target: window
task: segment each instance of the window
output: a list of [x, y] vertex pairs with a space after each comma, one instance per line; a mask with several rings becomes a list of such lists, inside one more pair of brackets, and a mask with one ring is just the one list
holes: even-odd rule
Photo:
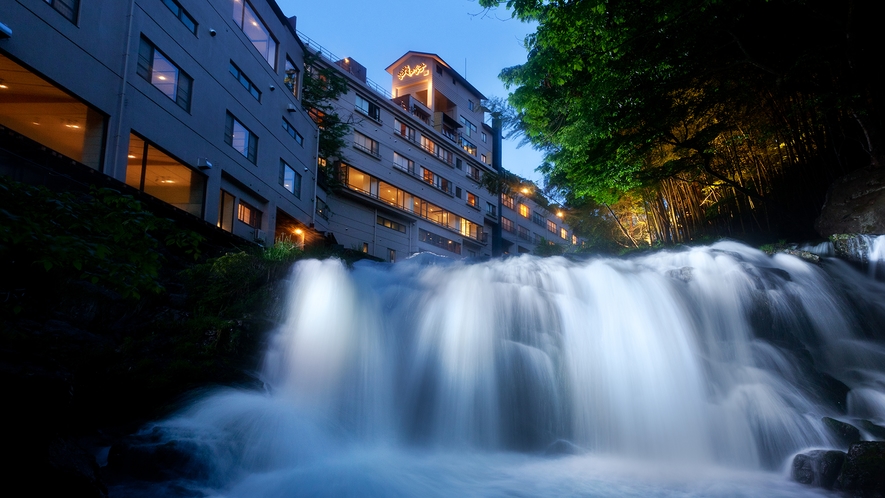
[[481, 162], [484, 162], [482, 163], [487, 164], [488, 163], [486, 154], [481, 154]]
[[514, 210], [514, 198], [505, 194], [502, 194], [502, 204], [512, 210]]
[[481, 178], [479, 169], [472, 165], [468, 163], [465, 169], [466, 176], [470, 178], [475, 181], [480, 182]]
[[515, 225], [514, 225], [513, 221], [507, 218], [503, 217], [501, 217], [501, 221], [502, 227], [503, 230], [511, 233], [515, 233], [516, 231]]
[[150, 83], [175, 102], [183, 109], [189, 112], [193, 79], [183, 72], [153, 45], [150, 41], [142, 37], [140, 43], [137, 70], [137, 74]]
[[567, 232], [566, 228], [560, 228], [560, 238], [567, 240], [568, 238]]
[[402, 224], [377, 215], [377, 224], [385, 227], [402, 233], [406, 233], [406, 226]]
[[368, 253], [369, 251], [369, 244], [366, 242], [365, 241], [362, 245], [362, 252], [364, 253]]
[[533, 242], [536, 244], [540, 244], [544, 242], [544, 238], [540, 235], [536, 233], [532, 234], [534, 235]]
[[288, 89], [292, 92], [296, 99], [299, 97], [299, 86], [300, 72], [291, 60], [287, 55], [285, 62], [285, 75], [284, 83]]
[[530, 210], [529, 207], [524, 204], [520, 203], [519, 206], [518, 211], [521, 216], [527, 218], [529, 218], [530, 214]]
[[77, 16], [79, 8], [79, 0], [45, 0], [46, 3], [50, 5], [56, 10], [73, 23], [77, 23]]
[[196, 216], [203, 217], [203, 203], [206, 180], [203, 175], [157, 148], [151, 143], [132, 133], [130, 138], [125, 182], [132, 187]]
[[467, 193], [467, 204], [473, 207], [478, 208], [478, 198], [475, 194], [468, 192]]
[[323, 201], [323, 200], [319, 198], [315, 198], [316, 206], [315, 213], [324, 219], [328, 221], [329, 208], [328, 204]]
[[364, 114], [377, 121], [380, 121], [380, 108], [375, 104], [369, 101], [360, 95], [356, 95], [355, 102], [355, 109]]
[[442, 191], [443, 191], [451, 195], [453, 186], [451, 182], [427, 169], [422, 167], [422, 179], [427, 183]]
[[237, 216], [238, 220], [253, 228], [260, 228], [261, 224], [262, 212], [256, 208], [240, 200], [238, 204]]
[[413, 174], [415, 173], [413, 161], [403, 156], [396, 152], [394, 152], [394, 166], [397, 168], [409, 173]]
[[195, 35], [197, 32], [197, 24], [193, 17], [186, 12], [176, 0], [161, 0], [185, 26], [190, 31]]
[[287, 190], [293, 194], [298, 198], [300, 198], [301, 185], [303, 177], [284, 161], [281, 158], [280, 163], [279, 183]]
[[557, 231], [557, 227], [556, 223], [551, 220], [547, 220], [546, 222], [547, 228], [548, 231], [555, 234]]
[[462, 115], [459, 119], [464, 128], [464, 134], [468, 137], [472, 136], [472, 133], [475, 133], [477, 131], [477, 127]]
[[393, 263], [397, 262], [396, 261], [396, 252], [394, 249], [388, 248], [388, 262]]
[[415, 130], [411, 127], [395, 118], [394, 125], [394, 132], [399, 135], [413, 142], [415, 141]]
[[487, 209], [486, 213], [492, 217], [496, 217], [497, 215], [497, 206], [491, 202], [487, 202]]
[[299, 133], [297, 131], [285, 118], [282, 118], [282, 127], [298, 144], [303, 146], [303, 136]]
[[230, 64], [229, 71], [254, 98], [260, 102], [261, 96], [261, 92], [257, 88], [245, 74], [231, 61]]
[[481, 140], [483, 143], [487, 143], [487, 135], [485, 132], [481, 132]]
[[542, 216], [540, 212], [535, 211], [534, 213], [533, 211], [531, 218], [533, 222], [534, 223], [538, 225], [543, 226], [545, 225], [546, 220], [544, 216]]
[[453, 153], [444, 148], [440, 147], [437, 143], [422, 134], [420, 144], [422, 148], [448, 164], [452, 164], [454, 158]]
[[460, 144], [463, 150], [464, 150], [470, 154], [475, 156], [477, 152], [476, 145], [471, 142], [467, 140], [462, 136], [460, 139]]
[[474, 110], [475, 105], [473, 101], [472, 100], [468, 100], [468, 109], [472, 111]]
[[257, 158], [258, 138], [247, 128], [243, 125], [229, 112], [226, 112], [225, 142], [239, 152], [251, 162], [256, 164]]
[[456, 254], [461, 254], [461, 244], [444, 237], [434, 234], [423, 229], [419, 229], [419, 241], [435, 246]]
[[520, 226], [518, 228], [518, 236], [519, 238], [527, 241], [531, 241], [531, 234], [530, 232], [527, 228]]
[[378, 142], [356, 131], [354, 133], [354, 147], [364, 152], [380, 158], [380, 147]]
[[261, 19], [257, 15], [247, 0], [233, 0], [233, 19], [237, 25], [242, 30], [249, 40], [262, 56], [271, 66], [275, 68], [275, 64], [277, 48], [277, 42], [273, 38], [269, 31]]
[[577, 236], [573, 234], [572, 237], [572, 245], [577, 245], [578, 239], [577, 241]]

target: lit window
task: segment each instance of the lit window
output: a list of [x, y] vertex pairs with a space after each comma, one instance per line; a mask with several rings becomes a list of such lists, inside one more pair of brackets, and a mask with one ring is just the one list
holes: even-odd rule
[[502, 204], [512, 210], [514, 209], [514, 198], [505, 194], [502, 194]]
[[463, 116], [460, 116], [460, 121], [463, 126], [464, 130], [464, 134], [468, 137], [477, 131], [477, 127]]
[[573, 234], [572, 237], [572, 245], [577, 245], [578, 242], [577, 237], [577, 236]]
[[217, 226], [228, 232], [232, 232], [233, 228], [234, 212], [236, 204], [235, 196], [221, 189], [220, 193], [219, 214]]
[[286, 57], [285, 66], [285, 75], [284, 84], [286, 85], [296, 98], [298, 98], [300, 73], [299, 71], [289, 57]]
[[481, 174], [479, 168], [476, 167], [469, 163], [465, 164], [465, 172], [467, 177], [477, 182], [481, 181]]
[[231, 61], [230, 63], [229, 70], [230, 72], [253, 97], [260, 102], [261, 92], [257, 88], [245, 74]]
[[394, 151], [394, 166], [399, 169], [414, 174], [414, 162]]
[[557, 232], [557, 228], [556, 223], [550, 220], [546, 221], [548, 231], [555, 234]]
[[300, 198], [301, 185], [303, 177], [284, 161], [281, 158], [280, 163], [280, 168], [279, 183], [287, 190], [293, 194], [298, 198]]
[[161, 0], [185, 26], [190, 31], [195, 35], [197, 32], [197, 24], [193, 17], [186, 12], [176, 0]]
[[250, 130], [243, 125], [229, 112], [226, 113], [225, 142], [239, 152], [251, 162], [256, 164], [257, 158], [258, 137], [253, 134]]
[[249, 2], [242, 0], [234, 0], [233, 5], [233, 19], [239, 28], [240, 27], [253, 45], [267, 62], [273, 67], [275, 67], [276, 54], [277, 50], [277, 42], [273, 38], [270, 32], [255, 12]]
[[467, 204], [474, 207], [478, 207], [478, 198], [475, 194], [468, 192], [467, 193]]
[[462, 136], [460, 139], [460, 144], [463, 150], [464, 150], [470, 154], [475, 156], [477, 152], [476, 146], [471, 142], [467, 140]]
[[354, 147], [362, 151], [370, 154], [376, 157], [380, 157], [380, 147], [378, 142], [358, 132], [354, 132]]
[[381, 216], [377, 216], [377, 224], [397, 231], [402, 233], [406, 233], [406, 226], [402, 224], [383, 217]]
[[238, 206], [237, 216], [238, 220], [253, 228], [260, 228], [261, 224], [262, 212], [256, 208], [240, 200]]
[[394, 249], [388, 248], [388, 262], [393, 263], [397, 262], [396, 261], [396, 252]]
[[375, 104], [371, 102], [359, 95], [356, 95], [355, 102], [355, 109], [375, 120], [380, 120], [380, 108]]
[[130, 134], [126, 178], [127, 184], [145, 193], [196, 216], [202, 217], [205, 177], [195, 170], [160, 150], [151, 143], [134, 134]]
[[503, 230], [511, 233], [515, 233], [516, 232], [516, 228], [513, 221], [507, 218], [503, 217], [501, 217], [501, 221], [502, 227]]
[[303, 146], [303, 136], [299, 133], [297, 131], [285, 118], [282, 118], [282, 126], [283, 128], [298, 144]]
[[79, 8], [79, 0], [43, 0], [66, 18], [72, 22], [77, 23], [77, 16]]
[[149, 82], [186, 111], [190, 111], [191, 92], [193, 80], [173, 63], [150, 42], [142, 36], [140, 44], [137, 70], [137, 74]]
[[481, 161], [486, 164], [488, 163], [486, 154], [481, 154]]
[[530, 210], [529, 207], [524, 204], [520, 203], [519, 206], [519, 213], [522, 217], [529, 218], [530, 214]]
[[416, 137], [415, 130], [411, 127], [395, 118], [394, 123], [394, 131], [399, 135], [409, 140], [414, 142]]
[[560, 238], [567, 240], [568, 238], [567, 230], [564, 228], [560, 228]]

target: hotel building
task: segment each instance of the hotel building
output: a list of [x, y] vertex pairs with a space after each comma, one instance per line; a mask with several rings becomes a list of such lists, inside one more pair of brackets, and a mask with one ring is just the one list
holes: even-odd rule
[[[100, 2], [80, 0], [6, 0], [0, 15], [0, 174], [44, 184], [52, 177], [87, 170], [115, 179], [124, 192], [157, 199], [196, 219], [251, 241], [267, 244], [284, 237], [315, 243], [323, 240], [391, 262], [422, 251], [467, 258], [531, 252], [542, 240], [568, 245], [579, 242], [561, 221], [528, 198], [497, 197], [481, 186], [483, 175], [503, 171], [499, 137], [481, 105], [486, 97], [436, 54], [409, 51], [388, 66], [392, 84], [383, 87], [366, 78], [366, 69], [352, 58], [338, 58], [295, 30], [295, 18], [286, 18], [274, 0], [127, 0]], [[318, 156], [318, 128], [300, 103], [306, 50], [319, 55], [315, 63], [336, 69], [347, 81], [347, 91], [334, 103], [339, 116], [352, 125], [342, 157]]]

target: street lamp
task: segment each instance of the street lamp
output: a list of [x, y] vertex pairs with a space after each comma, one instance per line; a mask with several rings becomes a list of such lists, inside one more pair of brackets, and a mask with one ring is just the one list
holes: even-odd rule
[[298, 228], [294, 230], [294, 234], [300, 235], [300, 248], [303, 252], [304, 248], [305, 242], [305, 233], [302, 229]]

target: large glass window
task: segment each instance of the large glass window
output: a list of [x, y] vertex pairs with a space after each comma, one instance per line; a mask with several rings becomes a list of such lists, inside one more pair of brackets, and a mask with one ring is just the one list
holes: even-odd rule
[[394, 166], [406, 172], [413, 174], [415, 173], [414, 165], [413, 161], [403, 156], [396, 152], [394, 152]]
[[233, 231], [234, 210], [236, 205], [235, 197], [231, 194], [221, 189], [220, 194], [219, 213], [217, 225], [220, 228], [229, 232]]
[[282, 118], [282, 127], [298, 144], [303, 146], [303, 136], [284, 118]]
[[556, 223], [551, 220], [546, 220], [547, 230], [550, 232], [555, 234], [557, 231], [557, 227]]
[[237, 25], [241, 28], [251, 42], [262, 56], [271, 66], [275, 68], [275, 64], [277, 49], [277, 43], [263, 22], [257, 15], [248, 1], [242, 0], [233, 0], [233, 19]]
[[79, 6], [80, 0], [43, 0], [52, 7], [73, 23], [77, 22]]
[[354, 146], [358, 149], [380, 158], [380, 148], [378, 142], [358, 132], [354, 132]]
[[151, 143], [134, 134], [130, 134], [126, 178], [127, 184], [163, 201], [198, 217], [202, 217], [205, 177], [201, 174], [160, 150]]
[[0, 88], [0, 124], [65, 156], [97, 170], [101, 168], [102, 152], [104, 148], [106, 120], [105, 116], [0, 53], [0, 77], [2, 81]]
[[501, 221], [502, 227], [503, 230], [511, 233], [515, 233], [516, 229], [515, 225], [513, 221], [505, 217], [501, 217]]
[[238, 220], [253, 228], [260, 228], [261, 226], [262, 212], [253, 206], [241, 200], [238, 202], [237, 216]]
[[380, 108], [375, 104], [366, 99], [360, 95], [356, 95], [355, 102], [355, 109], [375, 120], [380, 120]]
[[193, 79], [183, 72], [148, 40], [142, 36], [140, 43], [137, 74], [149, 82], [186, 111], [190, 111], [191, 94]]
[[257, 158], [258, 137], [253, 134], [250, 130], [243, 125], [229, 112], [226, 113], [225, 142], [239, 152], [251, 162], [256, 164]]
[[394, 131], [399, 135], [413, 142], [416, 140], [416, 134], [414, 128], [402, 122], [395, 118], [394, 123]]
[[195, 34], [197, 33], [197, 24], [193, 17], [184, 10], [178, 2], [177, 0], [161, 0], [183, 24], [190, 31]]
[[280, 163], [280, 172], [279, 181], [282, 186], [297, 197], [300, 198], [301, 185], [303, 177], [284, 161], [281, 158]]
[[430, 244], [456, 254], [461, 254], [461, 244], [436, 234], [434, 234], [423, 229], [419, 229], [419, 241]]
[[528, 218], [530, 217], [530, 210], [528, 206], [524, 204], [520, 203], [519, 206], [518, 210], [519, 214], [523, 217]]

